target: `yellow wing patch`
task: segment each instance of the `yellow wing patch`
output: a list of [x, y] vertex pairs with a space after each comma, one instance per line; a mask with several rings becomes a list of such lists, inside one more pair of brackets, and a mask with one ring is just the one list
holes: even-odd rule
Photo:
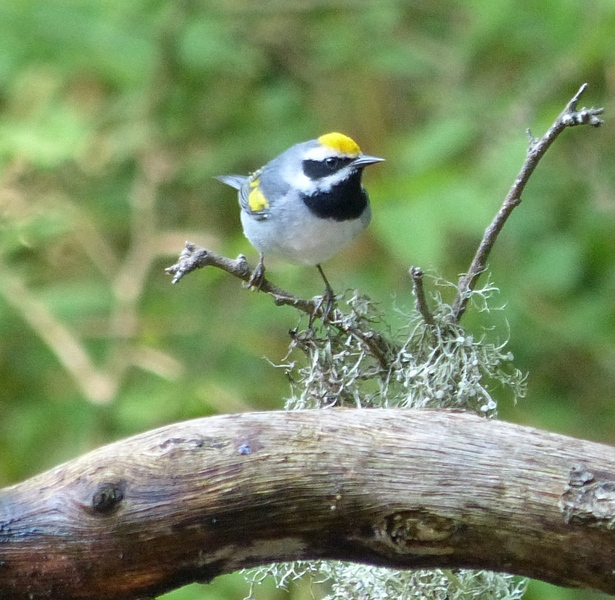
[[251, 190], [248, 197], [248, 202], [251, 212], [259, 212], [265, 210], [269, 208], [269, 204], [266, 198], [258, 186], [260, 181], [257, 179], [250, 183]]
[[350, 156], [357, 156], [361, 154], [361, 150], [355, 141], [343, 134], [336, 132], [332, 132], [327, 134], [323, 135], [318, 138], [319, 143], [332, 149], [340, 153]]

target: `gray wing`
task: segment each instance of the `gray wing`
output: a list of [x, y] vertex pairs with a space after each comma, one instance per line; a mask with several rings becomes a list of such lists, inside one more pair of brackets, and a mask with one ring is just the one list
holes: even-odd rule
[[[258, 220], [262, 220], [267, 219], [269, 212], [269, 205], [265, 195], [263, 198], [266, 204], [260, 210], [254, 210], [249, 201], [250, 194], [254, 191], [250, 184], [261, 177], [262, 169], [249, 176], [235, 175], [223, 175], [215, 178], [239, 191], [238, 197], [241, 208], [244, 212], [251, 215]], [[259, 189], [262, 195], [262, 189]]]

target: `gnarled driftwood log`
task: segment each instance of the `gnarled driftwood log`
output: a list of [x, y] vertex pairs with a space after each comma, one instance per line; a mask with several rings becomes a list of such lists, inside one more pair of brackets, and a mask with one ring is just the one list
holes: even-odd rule
[[402, 568], [456, 567], [479, 568], [516, 573], [567, 586], [581, 586], [615, 593], [615, 448], [461, 413], [438, 411], [340, 409], [321, 411], [254, 413], [205, 418], [172, 425], [106, 446], [15, 486], [0, 491], [0, 599], [128, 599], [148, 597], [193, 581], [207, 581], [219, 574], [274, 561], [324, 558], [343, 559]]

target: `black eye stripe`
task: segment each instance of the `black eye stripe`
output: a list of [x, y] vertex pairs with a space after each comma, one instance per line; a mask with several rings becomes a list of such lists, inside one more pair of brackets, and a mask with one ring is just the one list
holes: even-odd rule
[[329, 157], [323, 160], [303, 160], [303, 170], [306, 176], [313, 180], [322, 178], [328, 176], [337, 172], [344, 167], [352, 162], [353, 159], [345, 157]]

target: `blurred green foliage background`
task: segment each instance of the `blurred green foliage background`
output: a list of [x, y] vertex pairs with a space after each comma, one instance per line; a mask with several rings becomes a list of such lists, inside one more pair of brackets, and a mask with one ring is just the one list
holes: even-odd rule
[[[215, 270], [199, 271], [173, 287], [163, 269], [174, 262], [186, 239], [232, 256], [244, 251], [254, 264], [256, 254], [242, 236], [234, 193], [211, 178], [218, 173], [249, 172], [292, 144], [337, 129], [354, 137], [365, 151], [388, 159], [365, 175], [375, 211], [373, 225], [355, 246], [326, 264], [335, 289], [358, 288], [391, 312], [413, 305], [407, 269], [413, 264], [453, 282], [468, 266], [476, 245], [520, 168], [528, 142], [526, 128], [541, 136], [583, 82], [590, 83], [582, 104], [606, 106], [606, 127], [566, 130], [541, 164], [491, 256], [491, 280], [502, 290], [495, 303], [506, 306], [491, 335], [509, 339], [518, 367], [529, 372], [529, 398], [515, 407], [503, 399], [499, 413], [506, 419], [605, 443], [615, 442], [615, 136], [613, 127], [615, 80], [615, 4], [610, 0], [479, 1], [243, 0], [11, 0], [0, 3], [0, 485], [7, 485], [115, 439], [178, 420], [217, 413], [281, 408], [288, 387], [284, 372], [266, 361], [281, 361], [299, 316], [289, 308], [276, 308], [267, 297], [243, 291], [239, 282]], [[307, 297], [322, 292], [318, 271], [271, 262], [269, 274], [281, 286]], [[247, 589], [236, 574], [205, 586], [190, 586], [164, 597], [176, 600], [243, 598]], [[531, 598], [585, 599], [596, 596], [534, 583]], [[479, 334], [482, 316], [470, 311], [464, 324]], [[280, 594], [266, 587], [259, 596], [271, 599]], [[310, 597], [301, 587], [293, 597]]]

